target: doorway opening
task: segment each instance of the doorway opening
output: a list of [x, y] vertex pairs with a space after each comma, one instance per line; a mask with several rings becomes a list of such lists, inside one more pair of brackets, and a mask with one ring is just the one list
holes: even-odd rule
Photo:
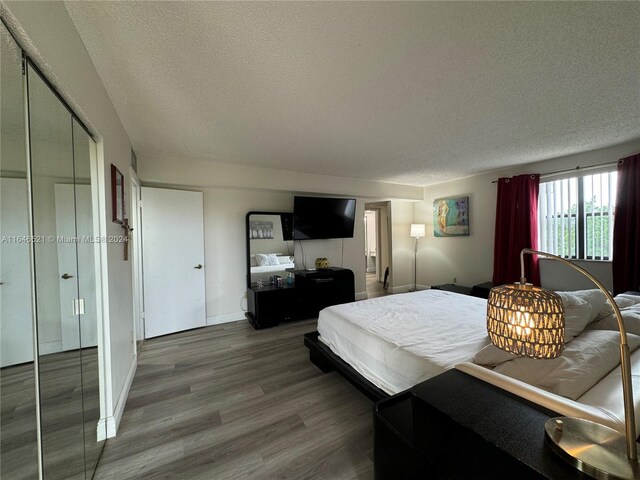
[[[130, 167], [131, 191], [131, 211], [130, 225], [133, 229], [130, 233], [130, 243], [132, 266], [133, 300], [134, 323], [133, 327], [135, 335], [137, 353], [139, 353], [145, 338], [144, 311], [144, 293], [143, 280], [142, 257], [142, 231], [141, 208], [141, 184], [134, 169]], [[132, 151], [132, 156], [136, 155]]]
[[390, 293], [391, 273], [390, 236], [389, 207], [388, 202], [365, 203], [364, 229], [365, 233], [365, 268], [367, 299], [386, 295]]

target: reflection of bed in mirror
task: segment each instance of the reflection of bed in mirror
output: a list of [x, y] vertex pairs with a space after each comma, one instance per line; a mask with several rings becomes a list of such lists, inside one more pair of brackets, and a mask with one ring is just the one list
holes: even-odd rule
[[293, 244], [291, 238], [291, 214], [283, 212], [250, 212], [247, 216], [248, 248], [248, 287], [261, 281], [266, 285], [272, 277], [276, 275], [286, 278], [287, 274], [294, 270]]
[[[278, 275], [284, 278], [290, 272], [294, 269], [295, 265], [293, 261], [293, 257], [288, 255], [283, 255], [278, 252], [274, 253], [254, 255], [250, 255], [251, 270], [251, 282], [255, 284], [258, 280], [262, 280], [266, 285], [269, 281], [269, 278]], [[260, 264], [265, 256], [271, 261], [275, 257], [276, 264]]]

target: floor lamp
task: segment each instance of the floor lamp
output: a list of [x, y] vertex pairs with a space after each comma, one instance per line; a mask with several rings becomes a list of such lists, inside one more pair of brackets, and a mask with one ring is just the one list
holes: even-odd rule
[[414, 291], [417, 291], [417, 262], [418, 240], [420, 238], [425, 237], [425, 224], [411, 224], [410, 236], [415, 239], [414, 248]]

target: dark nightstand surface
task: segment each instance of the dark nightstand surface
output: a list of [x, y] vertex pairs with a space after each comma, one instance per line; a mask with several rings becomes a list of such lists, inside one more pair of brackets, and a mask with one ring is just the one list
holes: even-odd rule
[[431, 289], [446, 291], [462, 294], [469, 295], [471, 292], [471, 288], [454, 284], [442, 284], [440, 285], [431, 286]]
[[471, 290], [471, 295], [481, 298], [488, 299], [489, 294], [492, 287], [494, 286], [492, 282], [485, 282], [480, 284], [474, 285]]
[[386, 480], [422, 478], [444, 478], [454, 480], [495, 480], [500, 479], [537, 480], [545, 479], [568, 480], [589, 478], [571, 467], [553, 453], [545, 444], [544, 423], [555, 413], [462, 372], [453, 369], [420, 384], [407, 391], [378, 402], [374, 410], [374, 471], [376, 480]]
[[[454, 478], [499, 478], [540, 479], [579, 479], [588, 478], [567, 464], [553, 453], [545, 444], [544, 423], [555, 413], [460, 371], [454, 369], [413, 387], [414, 434], [417, 451], [427, 451], [446, 462], [448, 476]], [[436, 436], [430, 431], [434, 424], [441, 426]]]

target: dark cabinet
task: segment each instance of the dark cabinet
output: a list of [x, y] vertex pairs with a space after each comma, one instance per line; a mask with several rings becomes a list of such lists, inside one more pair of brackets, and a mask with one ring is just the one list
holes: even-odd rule
[[263, 287], [253, 287], [247, 290], [247, 303], [248, 311], [246, 315], [250, 323], [257, 329], [278, 325], [282, 321], [287, 321], [299, 318], [298, 311], [298, 304], [295, 286], [286, 285], [281, 287], [268, 285]]
[[280, 287], [269, 285], [262, 287], [253, 286], [247, 290], [247, 311], [246, 316], [254, 328], [259, 329], [277, 325], [281, 322], [317, 316], [320, 310], [328, 306], [355, 301], [354, 276], [351, 270], [336, 267], [328, 269], [315, 271], [295, 271], [295, 285], [284, 285]]
[[545, 445], [544, 424], [555, 413], [460, 371], [453, 369], [417, 385], [409, 390], [380, 401], [374, 405], [374, 480], [391, 480], [424, 478], [460, 480], [474, 479], [483, 480], [505, 479], [548, 480], [582, 479], [586, 477], [559, 458]]
[[457, 293], [467, 295], [471, 294], [471, 288], [454, 284], [443, 284], [431, 286], [431, 289], [435, 290], [439, 290]]
[[298, 291], [300, 311], [301, 318], [316, 317], [321, 309], [333, 305], [352, 302], [355, 301], [355, 295], [354, 276], [352, 270], [336, 267], [313, 271], [295, 271], [295, 278], [296, 288]]

